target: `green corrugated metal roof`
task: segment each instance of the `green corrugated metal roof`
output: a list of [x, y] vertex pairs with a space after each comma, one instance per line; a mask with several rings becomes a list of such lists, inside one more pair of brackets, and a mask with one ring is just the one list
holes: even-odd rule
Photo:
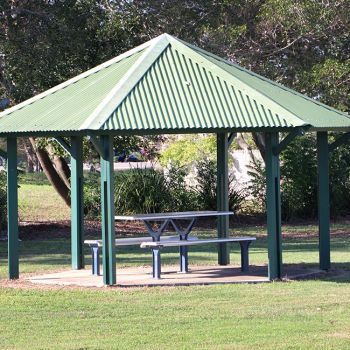
[[161, 132], [216, 131], [220, 129], [259, 130], [275, 128], [280, 129], [309, 126], [314, 129], [350, 129], [350, 117], [345, 114], [304, 96], [209, 53], [168, 35], [164, 34], [134, 49], [48, 91], [9, 109], [0, 114], [0, 134], [46, 132], [51, 133], [77, 132], [93, 130], [113, 130], [117, 133], [130, 132], [136, 133]]

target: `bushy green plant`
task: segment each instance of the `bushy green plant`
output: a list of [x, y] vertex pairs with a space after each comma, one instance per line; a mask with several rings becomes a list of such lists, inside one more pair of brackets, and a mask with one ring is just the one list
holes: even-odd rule
[[[197, 178], [196, 176], [197, 184], [195, 188], [197, 193], [199, 205], [199, 208], [203, 210], [217, 210], [217, 197], [216, 193], [217, 187], [216, 185], [217, 181], [217, 165], [215, 161], [210, 159], [203, 159], [195, 163], [197, 171]], [[229, 210], [236, 212], [240, 209], [245, 197], [243, 191], [237, 190], [234, 184], [234, 180], [233, 176], [229, 176]]]
[[191, 186], [188, 186], [185, 180], [187, 173], [187, 168], [179, 166], [172, 166], [168, 171], [167, 175], [166, 175], [169, 192], [171, 193], [172, 201], [171, 207], [173, 211], [179, 211], [198, 210], [199, 206], [197, 195]]
[[167, 166], [171, 162], [181, 167], [189, 165], [200, 159], [209, 158], [216, 154], [216, 138], [212, 135], [208, 136], [196, 135], [190, 135], [179, 139], [178, 139], [170, 143], [166, 149], [162, 153], [160, 158], [160, 162], [163, 166]]
[[196, 168], [197, 172], [196, 176], [197, 184], [195, 188], [201, 208], [203, 209], [205, 208], [209, 210], [216, 210], [217, 206], [216, 191], [216, 181], [217, 177], [216, 172], [216, 166], [215, 162], [209, 159], [203, 159], [196, 162]]
[[316, 142], [314, 134], [309, 133], [304, 136], [296, 139], [280, 154], [281, 164], [281, 193], [282, 213], [283, 219], [290, 219], [296, 217], [315, 217], [317, 214], [317, 161]]
[[[296, 139], [280, 154], [281, 164], [281, 187], [282, 219], [287, 220], [294, 218], [313, 218], [317, 217], [318, 206], [317, 179], [317, 151], [315, 134], [308, 133], [304, 136]], [[330, 209], [332, 217], [334, 217], [348, 213], [350, 208], [350, 149], [349, 145], [343, 145], [332, 152], [330, 156]], [[263, 162], [257, 161], [251, 163], [250, 168], [251, 169], [248, 173], [251, 177], [251, 181], [248, 187], [248, 191], [262, 210], [265, 210], [266, 190], [266, 179], [265, 168]], [[330, 135], [330, 142], [336, 138], [336, 135]]]
[[122, 214], [139, 213], [147, 213], [168, 211], [170, 207], [172, 199], [165, 177], [162, 173], [152, 168], [148, 169], [135, 168], [127, 172], [121, 172], [115, 184], [115, 211]]
[[6, 224], [7, 214], [6, 216], [7, 210], [7, 198], [6, 179], [6, 172], [2, 171], [0, 173], [0, 229], [4, 229]]
[[350, 149], [349, 145], [344, 145], [339, 147], [332, 152], [330, 158], [330, 209], [332, 217], [348, 214], [350, 209]]
[[88, 219], [89, 218], [95, 218], [100, 217], [101, 213], [101, 203], [100, 180], [100, 175], [97, 173], [89, 173], [84, 176], [84, 211]]
[[247, 193], [251, 196], [254, 208], [254, 211], [259, 212], [266, 212], [266, 173], [264, 164], [262, 160], [257, 159], [253, 157], [251, 162], [248, 166], [248, 172], [247, 172], [251, 179], [247, 186]]

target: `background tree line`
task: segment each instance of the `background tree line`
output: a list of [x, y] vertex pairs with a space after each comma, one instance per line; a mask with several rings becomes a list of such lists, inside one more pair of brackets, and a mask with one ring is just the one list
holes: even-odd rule
[[[327, 104], [346, 112], [350, 110], [350, 7], [349, 0], [328, 1], [324, 0], [256, 0], [150, 1], [76, 0], [3, 0], [0, 4], [0, 98], [14, 104], [18, 103], [164, 32], [169, 33], [228, 59]], [[64, 156], [57, 145], [49, 140], [21, 139], [30, 164], [39, 160], [41, 166], [57, 190], [69, 205], [69, 171]], [[118, 138], [115, 145], [121, 149], [138, 147], [141, 141], [145, 147], [151, 147], [154, 140], [137, 138]], [[264, 139], [262, 134], [254, 134], [253, 139], [264, 156]], [[301, 162], [302, 154], [297, 155], [295, 163]], [[306, 152], [305, 148], [295, 147], [301, 152]], [[87, 152], [88, 157], [96, 156]]]

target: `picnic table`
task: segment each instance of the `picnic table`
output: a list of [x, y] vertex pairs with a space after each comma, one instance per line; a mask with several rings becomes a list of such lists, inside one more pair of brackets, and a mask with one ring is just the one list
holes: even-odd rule
[[[162, 234], [168, 227], [170, 225], [174, 228], [181, 241], [187, 241], [190, 234], [197, 220], [201, 217], [222, 216], [233, 215], [233, 212], [229, 211], [188, 211], [186, 212], [154, 213], [150, 214], [120, 215], [115, 216], [115, 220], [130, 221], [142, 221], [144, 224], [149, 234], [154, 242], [159, 242]], [[180, 272], [188, 272], [188, 252], [187, 245], [179, 245], [180, 261]], [[152, 252], [153, 275], [156, 279], [160, 274], [160, 255], [159, 250], [153, 247]], [[183, 228], [179, 225], [184, 221], [188, 221], [188, 224]], [[157, 222], [159, 223], [159, 227], [155, 228], [152, 223]]]
[[[220, 237], [205, 239], [201, 239], [190, 234], [198, 218], [202, 217], [221, 216], [232, 215], [234, 212], [226, 211], [188, 211], [186, 212], [158, 213], [148, 214], [124, 215], [119, 215], [115, 216], [115, 220], [128, 221], [142, 221], [149, 233], [149, 237], [119, 238], [115, 239], [115, 246], [140, 245], [141, 248], [151, 248], [152, 254], [153, 278], [160, 278], [161, 274], [161, 261], [160, 250], [167, 247], [179, 247], [180, 257], [180, 271], [185, 273], [188, 272], [188, 253], [187, 248], [188, 246], [204, 244], [223, 244], [235, 242], [239, 243], [241, 247], [241, 270], [246, 273], [249, 268], [249, 244], [257, 239], [254, 237], [230, 237], [226, 231], [225, 237]], [[92, 255], [92, 275], [100, 275], [99, 260], [99, 250], [103, 245], [102, 240], [88, 240], [83, 241], [91, 247]], [[170, 224], [176, 232], [176, 235], [168, 236], [162, 235]], [[188, 222], [183, 229], [183, 222]], [[154, 226], [154, 223], [159, 223], [158, 227]]]
[[[186, 240], [196, 222], [198, 218], [203, 217], [233, 215], [233, 212], [229, 211], [188, 211], [186, 212], [155, 213], [149, 214], [121, 215], [115, 216], [115, 220], [132, 221], [142, 221], [144, 224], [149, 234], [155, 241], [159, 241], [162, 234], [171, 224], [181, 239]], [[188, 225], [183, 229], [179, 225], [181, 221], [189, 221]], [[160, 226], [157, 228], [153, 228], [152, 222], [159, 222]]]

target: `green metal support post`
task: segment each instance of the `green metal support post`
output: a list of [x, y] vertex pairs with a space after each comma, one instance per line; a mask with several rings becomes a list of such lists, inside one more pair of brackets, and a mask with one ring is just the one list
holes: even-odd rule
[[83, 249], [84, 235], [83, 222], [84, 218], [83, 199], [83, 142], [82, 137], [73, 136], [75, 137], [71, 137], [71, 247], [72, 265], [72, 269], [80, 269], [84, 268], [84, 256]]
[[282, 248], [281, 225], [281, 210], [280, 187], [280, 178], [279, 155], [274, 154], [273, 150], [278, 144], [278, 135], [277, 131], [272, 133], [266, 133], [266, 158], [265, 162], [266, 166], [266, 198], [267, 220], [268, 248], [268, 256], [269, 264], [268, 271], [269, 279], [272, 280], [281, 278], [282, 270]]
[[7, 205], [8, 227], [8, 274], [10, 279], [15, 279], [19, 278], [19, 274], [18, 229], [18, 192], [17, 169], [17, 139], [14, 137], [7, 137], [7, 157], [8, 155], [7, 164]]
[[327, 132], [317, 132], [317, 149], [318, 171], [318, 206], [319, 228], [319, 260], [320, 268], [324, 270], [328, 270], [331, 264], [330, 261], [330, 217], [329, 194], [329, 159], [328, 136]]
[[114, 168], [113, 159], [113, 137], [108, 135], [104, 135], [100, 137], [102, 149], [101, 160], [101, 193], [102, 215], [102, 228], [103, 250], [103, 280], [105, 285], [114, 285], [116, 282], [116, 272], [115, 249], [115, 223], [114, 219], [115, 213], [114, 205], [113, 166]]
[[[229, 211], [228, 188], [228, 133], [218, 133], [217, 136], [217, 211]], [[222, 243], [218, 245], [218, 261], [219, 265], [226, 265], [230, 263], [230, 254], [229, 245], [226, 243]], [[217, 225], [218, 237], [221, 238], [228, 237], [229, 233], [229, 216], [219, 216], [218, 218]]]

